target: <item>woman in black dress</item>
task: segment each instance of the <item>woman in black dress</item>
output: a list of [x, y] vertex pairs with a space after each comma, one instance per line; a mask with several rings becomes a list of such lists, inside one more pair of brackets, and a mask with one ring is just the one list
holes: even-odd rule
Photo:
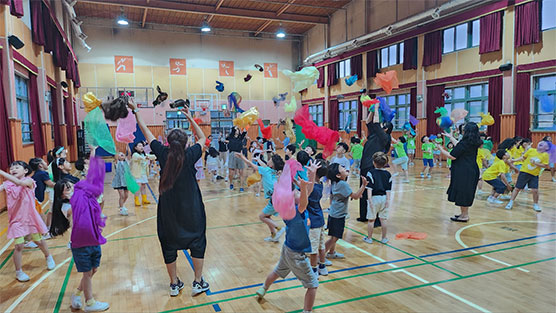
[[469, 218], [468, 211], [474, 200], [476, 189], [479, 179], [479, 169], [476, 161], [478, 149], [482, 143], [479, 133], [479, 129], [476, 123], [470, 122], [463, 127], [463, 134], [462, 138], [459, 142], [450, 134], [444, 134], [454, 145], [452, 152], [447, 152], [442, 145], [436, 144], [436, 148], [440, 150], [443, 155], [452, 160], [450, 185], [447, 191], [448, 197], [448, 201], [453, 202], [462, 209], [460, 214], [450, 218], [452, 221], [461, 222], [468, 222]]
[[176, 262], [178, 250], [189, 250], [193, 261], [195, 279], [192, 284], [192, 296], [197, 295], [209, 289], [209, 284], [203, 280], [202, 274], [206, 244], [206, 216], [201, 193], [195, 177], [196, 171], [194, 164], [201, 158], [205, 141], [205, 135], [190, 114], [187, 107], [180, 110], [188, 119], [197, 138], [197, 142], [186, 149], [188, 137], [183, 129], [172, 129], [167, 136], [168, 147], [163, 146], [153, 135], [137, 111], [136, 105], [131, 101], [129, 105], [136, 117], [138, 125], [149, 143], [160, 164], [161, 170], [161, 177], [159, 185], [159, 200], [157, 210], [157, 231], [164, 259], [170, 279], [170, 296], [177, 296], [184, 285], [177, 276]]

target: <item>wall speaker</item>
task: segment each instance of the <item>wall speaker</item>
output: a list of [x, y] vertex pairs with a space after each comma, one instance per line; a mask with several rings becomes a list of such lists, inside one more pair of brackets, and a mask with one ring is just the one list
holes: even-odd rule
[[512, 69], [513, 65], [512, 63], [508, 63], [501, 65], [499, 68], [500, 71], [508, 71]]
[[24, 48], [24, 43], [16, 36], [14, 35], [10, 35], [8, 38], [8, 43], [16, 49], [21, 49], [23, 46]]

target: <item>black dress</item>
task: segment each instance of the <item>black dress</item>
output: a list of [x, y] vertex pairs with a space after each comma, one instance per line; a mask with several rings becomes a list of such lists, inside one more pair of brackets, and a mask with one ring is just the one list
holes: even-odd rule
[[450, 153], [456, 159], [452, 161], [451, 170], [451, 178], [449, 187], [447, 191], [448, 197], [448, 201], [453, 202], [458, 206], [469, 207], [473, 204], [477, 185], [479, 180], [479, 170], [476, 159], [479, 146], [463, 140], [456, 145]]
[[[202, 157], [202, 149], [199, 143], [185, 149], [185, 157], [183, 166], [172, 188], [160, 195], [157, 210], [157, 231], [166, 263], [171, 263], [176, 260], [174, 256], [177, 250], [189, 249], [192, 257], [199, 258], [204, 258], [204, 254], [206, 247], [206, 215], [201, 193], [195, 177], [196, 171], [194, 164]], [[156, 155], [161, 167], [161, 171], [165, 171], [164, 170], [169, 148], [163, 146], [159, 141], [155, 140], [150, 145], [153, 152]]]

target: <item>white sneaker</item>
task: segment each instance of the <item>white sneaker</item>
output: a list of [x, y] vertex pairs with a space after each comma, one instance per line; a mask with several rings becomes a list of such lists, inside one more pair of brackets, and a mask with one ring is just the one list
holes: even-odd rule
[[507, 210], [511, 210], [513, 206], [513, 202], [511, 199], [506, 206], [505, 209]]
[[536, 212], [540, 212], [542, 211], [538, 204], [533, 204], [533, 208]]
[[284, 234], [285, 230], [286, 230], [285, 227], [282, 227], [275, 235], [272, 239], [272, 241], [277, 242], [278, 242], [280, 237]]
[[372, 244], [373, 242], [372, 238], [366, 237], [365, 238], [364, 236], [363, 241], [369, 244]]
[[56, 265], [54, 260], [53, 259], [52, 255], [48, 255], [50, 256], [46, 257], [46, 261], [47, 267], [48, 270], [52, 270], [54, 269]]
[[209, 290], [209, 284], [205, 281], [204, 280], [203, 276], [201, 279], [201, 282], [196, 282], [195, 280], [192, 284], [192, 296], [195, 296], [199, 294]]
[[273, 237], [271, 236], [264, 238], [264, 241], [268, 242], [272, 242], [273, 241]]
[[334, 259], [343, 259], [345, 258], [344, 254], [338, 253], [339, 252], [335, 252], [332, 254], [328, 253], [326, 256], [327, 258]]
[[477, 193], [477, 195], [481, 195], [489, 193], [482, 190], [478, 190]]
[[387, 238], [383, 238], [381, 241], [382, 244], [387, 244], [389, 241], [389, 239]]
[[95, 301], [96, 302], [92, 305], [86, 305], [84, 309], [85, 312], [100, 312], [109, 309], [109, 304], [105, 302]]
[[83, 309], [82, 308], [82, 300], [81, 296], [75, 295], [77, 294], [72, 294], [71, 297], [71, 308], [77, 310]]
[[427, 174], [427, 178], [431, 178], [432, 177], [431, 174]]
[[128, 216], [128, 209], [124, 207], [121, 207], [119, 211], [120, 215], [123, 216]]
[[498, 198], [501, 200], [510, 200], [511, 198], [511, 196], [509, 195], [502, 195]]
[[260, 197], [260, 193], [256, 193], [255, 195], [256, 197]]
[[16, 279], [21, 282], [25, 282], [30, 280], [30, 277], [25, 273], [21, 270], [20, 271], [16, 271]]
[[328, 268], [328, 266], [332, 266], [333, 263], [329, 260], [327, 259], [326, 258], [324, 263], [326, 267], [327, 266]]
[[328, 275], [328, 271], [326, 267], [320, 268], [319, 266], [318, 270], [318, 274], [321, 276], [326, 276]]
[[67, 249], [70, 250], [71, 250], [71, 241], [69, 241], [67, 245]]
[[423, 178], [425, 177], [424, 173], [420, 173], [420, 177]]
[[503, 202], [493, 197], [488, 197], [487, 200], [487, 202], [494, 204], [502, 204]]
[[174, 297], [179, 295], [180, 291], [184, 288], [185, 284], [178, 278], [178, 280], [177, 284], [170, 284], [170, 296]]
[[551, 182], [556, 182], [556, 178], [554, 177], [553, 176], [551, 180], [553, 181]]
[[24, 248], [36, 248], [39, 246], [32, 241], [30, 241], [24, 244]]
[[47, 233], [43, 235], [42, 238], [42, 239], [47, 240], [52, 238], [50, 234], [51, 233]]

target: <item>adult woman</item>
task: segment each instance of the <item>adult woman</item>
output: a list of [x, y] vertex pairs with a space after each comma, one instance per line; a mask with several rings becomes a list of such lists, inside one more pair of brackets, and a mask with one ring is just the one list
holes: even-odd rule
[[448, 158], [452, 160], [452, 165], [450, 169], [451, 175], [450, 185], [447, 191], [448, 197], [448, 201], [453, 202], [461, 208], [461, 213], [450, 218], [454, 222], [468, 222], [469, 218], [468, 211], [473, 202], [479, 178], [479, 169], [476, 161], [478, 149], [482, 143], [479, 133], [479, 129], [476, 123], [470, 122], [463, 127], [463, 134], [462, 138], [459, 142], [450, 134], [444, 134], [454, 145], [452, 152], [447, 152], [441, 144], [436, 144], [437, 149]]
[[194, 164], [201, 158], [205, 141], [205, 135], [190, 114], [188, 108], [182, 108], [181, 111], [189, 121], [197, 137], [197, 143], [186, 149], [188, 138], [186, 133], [181, 129], [172, 129], [167, 136], [169, 147], [163, 146], [154, 136], [148, 128], [142, 118], [137, 112], [137, 107], [131, 100], [129, 106], [136, 116], [138, 124], [150, 145], [160, 164], [161, 170], [161, 177], [159, 187], [160, 192], [157, 213], [157, 231], [164, 259], [170, 279], [170, 296], [177, 296], [184, 285], [177, 276], [176, 263], [178, 250], [189, 249], [192, 257], [195, 275], [192, 293], [193, 297], [209, 289], [209, 285], [202, 278], [203, 263], [206, 246], [206, 216], [200, 190], [196, 180]]

